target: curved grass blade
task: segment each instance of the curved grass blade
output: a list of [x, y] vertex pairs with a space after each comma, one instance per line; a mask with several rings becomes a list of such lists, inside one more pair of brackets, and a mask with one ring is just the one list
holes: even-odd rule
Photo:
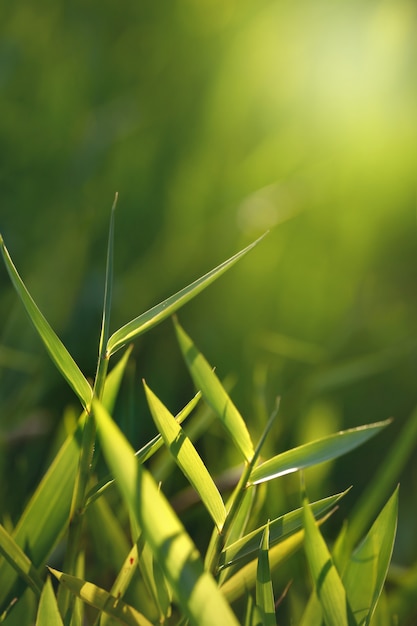
[[366, 537], [353, 554], [342, 577], [351, 608], [358, 624], [369, 626], [383, 588], [391, 559], [395, 538], [397, 523], [398, 501], [398, 487], [375, 521]]
[[305, 501], [303, 511], [305, 534], [305, 550], [316, 592], [321, 605], [326, 626], [356, 626], [347, 599], [346, 592], [325, 542], [321, 534], [307, 501]]
[[53, 330], [35, 303], [24, 284], [17, 271], [13, 263], [5, 245], [3, 239], [0, 234], [0, 247], [6, 266], [8, 272], [15, 289], [21, 300], [31, 321], [44, 344], [52, 360], [60, 372], [77, 395], [85, 409], [88, 407], [91, 401], [92, 395], [92, 390], [90, 385], [65, 347]]
[[194, 297], [218, 278], [256, 245], [265, 235], [258, 239], [226, 261], [178, 292], [134, 319], [115, 332], [109, 339], [107, 346], [107, 356], [112, 355], [125, 344], [131, 341], [161, 322], [172, 314]]
[[220, 419], [225, 428], [247, 461], [251, 461], [254, 455], [254, 448], [246, 425], [242, 417], [209, 364], [204, 357], [197, 349], [191, 339], [185, 332], [180, 325], [177, 320], [174, 320], [175, 328], [179, 344], [192, 378], [196, 387], [201, 390], [203, 396], [209, 405]]
[[[267, 525], [263, 525], [235, 542], [225, 547], [221, 555], [219, 565], [220, 569], [226, 568], [238, 563], [242, 565], [249, 560], [254, 558], [259, 548], [260, 542]], [[269, 536], [268, 540], [271, 547], [282, 541], [299, 530], [303, 527], [303, 509], [299, 508], [275, 519], [269, 522]], [[313, 515], [317, 518], [321, 517], [334, 508], [338, 501], [347, 494], [348, 489], [346, 491], [309, 504]]]
[[176, 463], [197, 492], [220, 532], [226, 517], [226, 510], [220, 494], [208, 471], [192, 443], [174, 417], [144, 382], [146, 398], [156, 425]]
[[63, 626], [63, 622], [60, 614], [58, 608], [51, 581], [48, 575], [40, 599], [36, 622], [36, 626]]
[[287, 451], [274, 457], [255, 468], [250, 476], [249, 485], [254, 485], [327, 461], [334, 459], [356, 448], [378, 433], [389, 424], [391, 420], [383, 421], [339, 432], [319, 440], [311, 442]]
[[43, 586], [42, 580], [33, 564], [23, 550], [15, 541], [12, 536], [8, 533], [2, 525], [0, 525], [0, 552], [21, 578], [23, 578], [36, 595], [40, 596]]
[[52, 568], [48, 568], [51, 573], [58, 579], [60, 583], [70, 590], [74, 594], [88, 604], [108, 614], [127, 626], [152, 626], [151, 622], [143, 615], [138, 611], [118, 598], [113, 596], [103, 589], [91, 583], [76, 577], [58, 571]]
[[263, 626], [276, 626], [275, 606], [271, 574], [269, 563], [269, 524], [267, 524], [263, 532], [261, 543], [259, 550], [256, 585], [256, 604], [260, 612]]
[[98, 430], [106, 460], [115, 475], [124, 500], [133, 518], [142, 530], [144, 538], [149, 544], [184, 614], [192, 623], [201, 626], [237, 626], [238, 622], [211, 575], [204, 570], [199, 554], [192, 541], [150, 474], [138, 461], [131, 446], [108, 414], [99, 402], [94, 402], [94, 409], [98, 426]]

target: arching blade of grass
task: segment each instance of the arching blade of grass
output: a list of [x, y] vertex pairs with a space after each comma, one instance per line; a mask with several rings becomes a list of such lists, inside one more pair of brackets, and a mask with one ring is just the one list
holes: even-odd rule
[[177, 320], [175, 320], [175, 328], [179, 344], [192, 378], [196, 387], [201, 390], [203, 396], [207, 402], [220, 419], [225, 428], [247, 461], [252, 460], [254, 453], [254, 448], [246, 425], [242, 417], [209, 364], [204, 357], [198, 350], [190, 338], [181, 327]]
[[0, 234], [0, 248], [11, 280], [24, 306], [29, 317], [45, 346], [53, 362], [76, 394], [85, 409], [89, 406], [92, 396], [92, 390], [90, 385], [61, 341], [55, 333], [35, 303], [24, 284], [15, 267], [4, 243], [3, 239]]
[[36, 622], [36, 626], [63, 626], [63, 622], [59, 611], [50, 578], [48, 576], [43, 589], [38, 609]]
[[204, 571], [203, 565], [197, 550], [169, 504], [158, 488], [150, 473], [139, 463], [132, 448], [116, 425], [100, 403], [94, 402], [94, 409], [98, 426], [98, 430], [106, 460], [115, 475], [123, 497], [133, 518], [141, 529], [144, 537], [149, 544], [184, 614], [192, 623], [201, 626], [237, 626], [237, 621], [211, 575]]
[[260, 238], [206, 274], [178, 292], [134, 319], [118, 330], [110, 337], [107, 346], [107, 355], [109, 356], [113, 354], [124, 345], [150, 329], [171, 315], [213, 282], [218, 278], [256, 245], [263, 237]]
[[356, 448], [378, 433], [392, 421], [388, 420], [339, 432], [319, 440], [311, 442], [287, 451], [274, 457], [255, 468], [250, 475], [249, 484], [253, 485], [327, 461], [334, 459]]
[[[248, 560], [253, 559], [259, 549], [259, 547], [262, 536], [265, 531], [266, 525], [263, 525], [230, 545], [226, 546], [221, 555], [219, 564], [220, 568], [229, 567], [238, 563], [242, 565]], [[303, 509], [299, 508], [275, 519], [269, 522], [269, 536], [268, 540], [271, 547], [299, 530], [303, 527]], [[313, 514], [316, 517], [321, 517], [335, 506], [337, 503], [348, 491], [340, 493], [309, 504]]]
[[222, 529], [226, 516], [226, 510], [220, 494], [208, 471], [192, 443], [174, 417], [144, 382], [146, 397], [155, 423], [176, 463], [197, 492], [219, 530]]
[[36, 569], [28, 557], [21, 548], [9, 534], [1, 524], [0, 527], [0, 552], [21, 578], [23, 578], [36, 595], [42, 594], [43, 582]]
[[366, 537], [352, 555], [342, 578], [353, 613], [358, 624], [369, 626], [384, 585], [391, 559], [395, 538], [397, 523], [398, 501], [398, 487], [375, 521]]
[[353, 618], [344, 587], [334, 564], [330, 553], [318, 527], [307, 501], [305, 501], [303, 511], [305, 534], [305, 549], [315, 589], [321, 605], [326, 626], [357, 626]]
[[263, 532], [261, 543], [259, 550], [256, 586], [256, 604], [260, 612], [263, 626], [276, 626], [275, 606], [271, 574], [269, 563], [269, 525], [267, 524]]
[[75, 595], [88, 604], [110, 615], [123, 624], [130, 626], [152, 626], [148, 619], [138, 611], [118, 598], [113, 596], [103, 589], [93, 584], [76, 577], [63, 573], [49, 567], [49, 570], [59, 581], [63, 585], [71, 591]]

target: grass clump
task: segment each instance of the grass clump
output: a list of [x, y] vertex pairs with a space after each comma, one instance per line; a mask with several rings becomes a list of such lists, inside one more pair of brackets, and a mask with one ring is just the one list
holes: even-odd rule
[[[110, 329], [115, 201], [111, 215], [102, 321], [96, 374], [93, 383], [89, 382], [36, 305], [20, 277], [1, 238], [0, 245], [4, 261], [14, 287], [53, 362], [79, 399], [80, 413], [75, 426], [58, 451], [24, 509], [15, 527], [0, 525], [0, 588], [1, 620], [7, 624], [38, 625], [125, 624], [139, 626], [153, 624], [237, 625], [277, 624], [274, 574], [296, 550], [304, 548], [312, 583], [311, 596], [299, 620], [304, 626], [369, 624], [376, 613], [390, 564], [397, 524], [398, 489], [384, 502], [392, 474], [384, 478], [376, 498], [366, 500], [330, 549], [319, 529], [346, 492], [328, 495], [310, 503], [303, 483], [303, 470], [338, 457], [363, 444], [387, 426], [388, 420], [346, 430], [263, 459], [262, 448], [280, 413], [277, 403], [259, 440], [254, 442], [243, 418], [224, 385], [176, 318], [175, 312], [224, 273], [259, 243], [259, 239], [185, 288], [111, 333]], [[157, 324], [172, 317], [179, 347], [198, 393], [175, 417], [145, 380], [144, 393], [158, 434], [139, 450], [134, 450], [112, 416], [131, 350], [131, 342]], [[209, 470], [183, 426], [186, 419], [204, 434], [206, 428], [201, 409], [209, 411], [222, 425], [227, 441], [241, 459], [230, 491], [222, 489]], [[199, 550], [193, 533], [180, 518], [165, 491], [161, 472], [149, 469], [146, 461], [165, 450], [165, 467], [175, 464], [196, 493], [211, 527], [211, 536]], [[273, 519], [260, 519], [257, 498], [266, 483], [296, 471], [301, 475], [299, 506]], [[96, 559], [107, 564], [114, 574], [106, 589], [99, 580], [89, 580], [89, 564]], [[110, 360], [117, 351], [124, 351], [116, 365], [109, 370]], [[85, 547], [84, 534], [93, 539], [94, 549]]]

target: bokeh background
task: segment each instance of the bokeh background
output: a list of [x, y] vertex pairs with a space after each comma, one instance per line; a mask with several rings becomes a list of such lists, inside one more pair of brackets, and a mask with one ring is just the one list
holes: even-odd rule
[[[354, 484], [348, 505], [360, 494], [417, 403], [416, 79], [417, 5], [409, 0], [338, 1], [233, 0], [111, 1], [22, 0], [0, 5], [0, 228], [9, 250], [32, 295], [87, 376], [94, 375], [101, 312], [108, 220], [115, 192], [119, 192], [115, 246], [114, 329], [194, 280], [269, 229], [269, 234], [243, 261], [180, 312], [180, 321], [221, 376], [234, 375], [233, 396], [255, 437], [261, 433], [265, 412], [272, 411], [276, 395], [282, 396], [280, 415], [268, 445], [270, 454], [342, 428], [394, 417], [393, 426], [365, 448], [320, 471], [318, 495]], [[0, 267], [0, 428], [3, 463], [14, 479], [1, 487], [1, 506], [13, 516], [43, 470], [44, 453], [66, 407], [77, 402], [50, 364], [13, 291], [4, 268]], [[137, 448], [154, 432], [141, 389], [142, 376], [174, 413], [191, 397], [192, 388], [168, 321], [135, 343], [134, 360], [117, 417]], [[415, 523], [416, 463], [411, 459], [403, 471], [397, 561], [408, 565], [417, 558]], [[219, 462], [217, 434], [206, 445], [206, 454]]]

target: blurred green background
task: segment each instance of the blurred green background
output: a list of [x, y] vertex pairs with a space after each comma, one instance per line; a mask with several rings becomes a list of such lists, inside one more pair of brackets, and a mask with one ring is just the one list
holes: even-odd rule
[[[258, 400], [264, 394], [269, 412], [277, 394], [282, 396], [280, 416], [269, 453], [341, 429], [394, 416], [395, 422], [383, 436], [321, 473], [317, 495], [355, 484], [349, 503], [360, 493], [417, 402], [417, 260], [415, 182], [417, 147], [415, 58], [417, 37], [417, 7], [412, 1], [299, 1], [174, 0], [169, 2], [22, 0], [0, 6], [0, 228], [10, 253], [39, 306], [88, 377], [94, 375], [101, 311], [108, 219], [115, 192], [120, 194], [116, 224], [114, 301], [112, 323], [114, 329], [203, 274], [270, 228], [270, 233], [248, 257], [179, 313], [180, 321], [221, 376], [236, 375], [233, 397], [256, 437], [261, 431], [264, 419]], [[2, 508], [13, 492], [12, 516], [19, 512], [20, 498], [39, 477], [50, 434], [56, 430], [66, 406], [76, 401], [50, 364], [13, 291], [4, 268], [0, 266], [0, 429], [3, 467], [9, 467], [14, 480], [0, 488]], [[154, 432], [141, 389], [142, 376], [174, 413], [191, 397], [192, 388], [168, 321], [138, 341], [118, 417], [136, 448]], [[411, 461], [403, 473], [397, 560], [407, 563], [416, 558], [415, 514], [416, 464]], [[211, 456], [219, 441], [213, 436], [205, 453]]]

